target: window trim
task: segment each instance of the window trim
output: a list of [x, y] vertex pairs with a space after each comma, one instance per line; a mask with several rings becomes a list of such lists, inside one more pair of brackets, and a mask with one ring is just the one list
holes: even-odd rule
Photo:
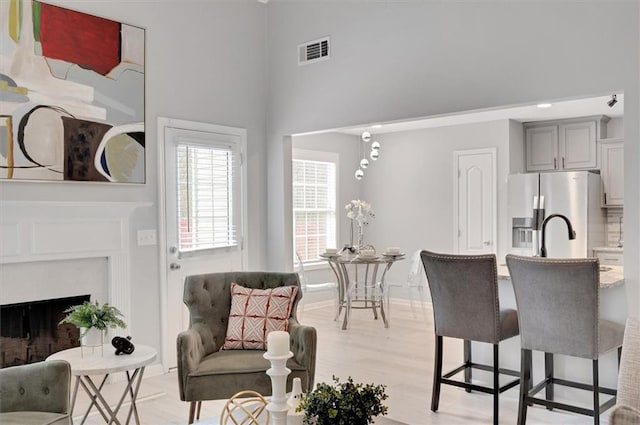
[[[336, 186], [335, 191], [335, 239], [337, 244], [338, 238], [340, 234], [340, 221], [339, 217], [340, 209], [339, 205], [340, 201], [340, 182], [339, 178], [340, 162], [340, 157], [339, 153], [335, 152], [306, 149], [292, 148], [292, 154], [291, 158], [292, 162], [298, 160], [324, 162], [331, 162], [335, 164], [335, 182]], [[292, 240], [291, 240], [293, 255], [293, 263], [294, 267], [299, 264], [296, 258], [295, 239], [295, 216], [293, 213], [293, 203], [291, 207], [292, 217]], [[318, 259], [303, 261], [303, 266], [317, 266], [321, 264]], [[293, 202], [293, 174], [291, 183], [292, 197]]]

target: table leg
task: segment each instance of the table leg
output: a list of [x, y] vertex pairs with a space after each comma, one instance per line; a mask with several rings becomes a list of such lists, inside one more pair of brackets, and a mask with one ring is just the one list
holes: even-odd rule
[[[102, 410], [98, 404], [99, 401], [102, 405], [102, 408], [108, 413], [110, 418], [108, 418], [103, 414], [103, 417], [108, 424], [115, 423], [113, 424], [121, 425], [120, 421], [117, 418], [116, 414], [118, 410], [119, 406], [115, 410], [115, 411], [111, 409], [107, 401], [105, 400], [100, 391], [102, 387], [102, 383], [98, 389], [95, 385], [89, 376], [85, 376], [85, 379], [91, 388], [97, 399], [95, 403], [97, 409], [102, 413]], [[103, 380], [103, 385], [106, 380], [108, 373]], [[85, 390], [87, 390], [85, 386]]]
[[387, 301], [386, 307], [388, 311], [390, 308], [390, 298], [387, 292], [387, 288], [385, 286], [387, 272], [388, 272], [393, 262], [388, 262], [385, 267], [382, 274], [379, 285], [380, 285], [381, 314], [384, 322], [385, 328], [389, 328], [389, 325], [384, 308], [384, 302]]
[[382, 282], [380, 285], [380, 301], [379, 299], [380, 305], [380, 312], [385, 328], [388, 328], [389, 326], [386, 315], [385, 311], [384, 302], [384, 288]]
[[[132, 411], [135, 416], [136, 424], [140, 425], [140, 421], [139, 416], [137, 409], [136, 401], [143, 375], [145, 367], [144, 366], [136, 370], [131, 377], [128, 370], [126, 373], [129, 383], [128, 388], [131, 399], [131, 406], [127, 418], [126, 424], [129, 424], [132, 413]], [[135, 382], [135, 391], [131, 386], [136, 377], [136, 374], [138, 374], [137, 382]]]
[[104, 377], [99, 387], [94, 391], [91, 390], [84, 381], [85, 379], [94, 389], [96, 388], [89, 376], [78, 376], [78, 381], [82, 386], [84, 390], [90, 398], [91, 402], [81, 421], [81, 424], [84, 424], [90, 412], [95, 404], [96, 408], [102, 416], [106, 423], [109, 419], [97, 402], [98, 394], [104, 385], [108, 377], [108, 374], [104, 376]]

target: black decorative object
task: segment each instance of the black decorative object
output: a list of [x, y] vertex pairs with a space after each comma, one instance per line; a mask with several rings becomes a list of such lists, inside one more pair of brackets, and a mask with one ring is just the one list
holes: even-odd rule
[[116, 348], [115, 355], [125, 354], [131, 354], [135, 351], [135, 347], [131, 341], [131, 336], [124, 337], [116, 336], [111, 341], [112, 345]]

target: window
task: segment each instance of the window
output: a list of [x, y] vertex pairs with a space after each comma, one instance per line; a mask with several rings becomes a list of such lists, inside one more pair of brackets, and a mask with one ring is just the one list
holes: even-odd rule
[[176, 149], [177, 173], [177, 202], [179, 226], [178, 233], [179, 253], [184, 253], [238, 246], [239, 225], [240, 217], [237, 204], [239, 181], [239, 153], [238, 146], [234, 144], [201, 145], [189, 143], [179, 143]]
[[312, 262], [320, 259], [319, 255], [328, 247], [336, 247], [336, 186], [337, 154], [324, 152], [294, 150], [292, 165], [293, 177], [292, 181], [293, 189], [293, 209], [294, 263], [298, 262], [295, 256], [296, 251], [303, 262]]

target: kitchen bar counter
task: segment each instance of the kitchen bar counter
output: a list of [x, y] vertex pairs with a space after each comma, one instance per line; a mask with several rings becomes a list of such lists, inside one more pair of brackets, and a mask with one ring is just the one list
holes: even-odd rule
[[[602, 266], [604, 271], [600, 275], [599, 308], [601, 318], [624, 324], [627, 316], [626, 297], [622, 266]], [[590, 382], [592, 375], [592, 362], [565, 356], [555, 356], [555, 370], [558, 377], [586, 382]], [[500, 359], [501, 367], [516, 370], [520, 369], [520, 340], [517, 336], [501, 342], [500, 347]], [[517, 309], [512, 285], [507, 265], [503, 263], [498, 265], [499, 291], [500, 307]], [[617, 384], [617, 357], [614, 351], [600, 358], [600, 386], [615, 388]], [[591, 402], [591, 392], [556, 387], [556, 396], [562, 398], [587, 405]], [[480, 343], [472, 343], [472, 355], [474, 360], [480, 363], [491, 364], [493, 357], [492, 344]], [[544, 375], [544, 353], [534, 352], [533, 356], [534, 368], [534, 382], [540, 381]], [[504, 394], [517, 398], [517, 392], [508, 391]]]
[[[601, 266], [600, 281], [600, 289], [608, 288], [624, 284], [623, 266]], [[497, 266], [498, 272], [498, 280], [511, 280], [508, 268], [505, 264], [501, 264]]]

